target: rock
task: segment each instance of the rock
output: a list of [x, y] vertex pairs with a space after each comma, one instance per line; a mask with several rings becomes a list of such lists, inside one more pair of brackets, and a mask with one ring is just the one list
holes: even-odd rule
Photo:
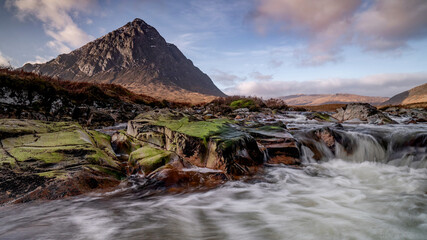
[[260, 150], [254, 138], [230, 124], [229, 120], [223, 119], [214, 119], [206, 121], [193, 121], [191, 117], [169, 111], [161, 113], [160, 111], [152, 113], [145, 113], [137, 117], [136, 120], [129, 121], [127, 134], [141, 141], [146, 142], [168, 151], [172, 151], [185, 160], [195, 166], [209, 168], [223, 171], [236, 176], [248, 174], [256, 170], [257, 166], [263, 165], [263, 154]]
[[90, 116], [87, 123], [89, 125], [96, 128], [108, 126], [111, 126], [115, 124], [115, 121], [113, 117], [107, 113], [100, 111], [91, 111]]
[[111, 145], [116, 155], [127, 155], [131, 153], [133, 149], [132, 148], [132, 143], [128, 136], [124, 133], [122, 132], [117, 132], [113, 134], [111, 138]]
[[341, 125], [335, 125], [336, 129], [325, 127], [313, 130], [303, 134], [303, 136], [299, 136], [298, 140], [299, 139], [303, 145], [307, 147], [311, 150], [313, 154], [312, 158], [318, 161], [333, 158], [335, 155], [338, 143], [342, 146], [343, 150], [347, 152], [347, 154], [351, 154], [354, 150], [357, 144], [353, 139], [344, 134], [338, 129], [343, 127]]
[[337, 109], [337, 113], [332, 115], [337, 120], [342, 122], [354, 119], [358, 119], [362, 121], [367, 121], [368, 123], [381, 124], [392, 124], [397, 123], [394, 121], [371, 105], [366, 103], [351, 103], [341, 108]]
[[315, 112], [313, 113], [308, 113], [310, 114], [306, 115], [307, 119], [312, 120], [314, 119], [315, 120], [322, 122], [332, 122], [337, 121], [329, 115], [330, 114], [319, 112]]
[[193, 191], [198, 190], [208, 190], [219, 186], [229, 180], [227, 176], [223, 172], [206, 169], [193, 168], [187, 169], [178, 168], [170, 165], [164, 167], [159, 169], [148, 176], [148, 180], [142, 187], [143, 190], [147, 190], [166, 191], [170, 193], [180, 193]]
[[410, 123], [427, 122], [427, 112], [425, 109], [421, 108], [415, 108], [411, 109], [407, 108], [390, 107], [384, 110], [384, 111], [393, 116], [398, 117], [409, 118], [403, 123]]
[[249, 113], [249, 109], [247, 108], [239, 108], [237, 109], [232, 112], [237, 113], [245, 114], [246, 112], [246, 114]]
[[94, 190], [117, 185], [123, 176], [120, 163], [115, 157], [114, 152], [110, 144], [110, 137], [95, 131], [88, 131], [84, 129], [77, 123], [59, 122], [45, 122], [30, 120], [2, 119], [0, 126], [0, 137], [1, 141], [0, 148], [0, 172], [10, 177], [0, 178], [0, 196], [0, 204], [12, 201], [29, 201], [37, 199], [56, 199], [79, 194]]
[[136, 150], [131, 153], [129, 159], [130, 165], [141, 171], [146, 175], [152, 172], [168, 163], [178, 160], [178, 157], [175, 153], [147, 145]]
[[267, 163], [272, 164], [299, 165], [301, 163], [300, 156], [299, 142], [289, 133], [285, 127], [282, 122], [277, 122], [273, 125], [266, 125], [249, 128], [246, 129], [256, 140], [258, 144], [262, 146], [262, 148], [266, 150], [267, 155]]

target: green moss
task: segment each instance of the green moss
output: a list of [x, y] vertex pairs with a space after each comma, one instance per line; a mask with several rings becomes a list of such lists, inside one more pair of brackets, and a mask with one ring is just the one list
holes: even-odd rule
[[75, 129], [82, 128], [78, 124], [74, 123], [62, 122], [49, 122], [34, 120], [9, 119], [0, 119], [0, 138], [19, 136], [21, 135], [39, 133], [45, 133], [62, 131], [71, 129]]
[[61, 152], [57, 152], [56, 150], [60, 150], [62, 151], [64, 149], [54, 148], [43, 148], [23, 147], [19, 147], [9, 150], [10, 154], [18, 160], [24, 162], [24, 161], [35, 160], [41, 161], [47, 163], [57, 163], [63, 160], [64, 156]]
[[104, 151], [110, 156], [115, 156], [114, 150], [113, 149], [111, 145], [111, 136], [102, 133], [97, 131], [91, 130], [92, 131], [88, 131], [94, 141], [94, 145], [98, 148]]
[[68, 175], [67, 174], [64, 170], [54, 170], [45, 172], [39, 173], [37, 173], [37, 175], [48, 178], [52, 178], [63, 179], [67, 178]]
[[234, 110], [240, 108], [255, 108], [256, 106], [255, 102], [251, 99], [241, 99], [231, 102], [230, 107]]
[[135, 164], [137, 163], [146, 174], [147, 174], [166, 164], [171, 161], [172, 152], [159, 149], [149, 146], [143, 146], [143, 147], [135, 151], [130, 154], [129, 160], [131, 164]]
[[122, 180], [126, 178], [126, 176], [122, 173], [116, 170], [109, 168], [97, 165], [86, 165], [86, 167], [92, 170], [102, 172], [114, 177], [115, 178], [119, 180]]
[[315, 117], [316, 117], [322, 120], [327, 121], [331, 121], [331, 119], [329, 115], [328, 114], [320, 113], [317, 112], [313, 114], [314, 116]]
[[14, 167], [16, 163], [15, 159], [9, 156], [4, 150], [0, 148], [0, 167], [4, 165], [8, 165]]
[[98, 149], [94, 149], [95, 151], [96, 152], [87, 156], [88, 161], [93, 164], [96, 164], [108, 166], [116, 168], [119, 168], [119, 164], [110, 156], [106, 153]]
[[190, 136], [196, 137], [204, 139], [210, 136], [218, 134], [222, 132], [224, 128], [227, 128], [226, 124], [232, 122], [227, 119], [212, 119], [205, 121], [189, 121], [188, 117], [185, 117], [179, 120], [171, 120], [165, 121], [159, 120], [154, 123], [155, 125], [164, 126], [174, 131], [180, 132]]

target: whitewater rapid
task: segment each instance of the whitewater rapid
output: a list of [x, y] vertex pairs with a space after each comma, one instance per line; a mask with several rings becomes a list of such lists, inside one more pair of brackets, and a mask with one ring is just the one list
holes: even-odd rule
[[3, 207], [0, 213], [0, 239], [388, 239], [427, 239], [427, 169], [415, 169], [370, 162], [356, 163], [335, 159], [321, 164], [310, 164], [302, 169], [279, 167], [266, 168], [263, 180], [230, 182], [217, 189], [206, 192], [140, 198], [128, 194], [118, 197], [99, 196], [85, 197], [41, 203], [26, 204]]

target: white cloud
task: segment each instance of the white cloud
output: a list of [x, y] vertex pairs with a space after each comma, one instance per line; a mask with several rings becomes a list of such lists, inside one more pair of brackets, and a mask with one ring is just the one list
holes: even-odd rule
[[264, 34], [271, 30], [278, 29], [287, 33], [293, 33], [306, 41], [306, 47], [295, 50], [295, 55], [302, 65], [319, 65], [340, 60], [341, 48], [345, 45], [355, 43], [367, 50], [373, 51], [396, 50], [406, 46], [409, 40], [427, 37], [427, 0], [372, 0], [368, 1], [354, 0], [258, 0], [258, 4], [252, 18], [258, 31]]
[[10, 66], [10, 62], [9, 61], [7, 57], [6, 59], [5, 55], [4, 57], [0, 51], [0, 66]]
[[406, 47], [409, 40], [424, 37], [427, 35], [427, 1], [423, 0], [376, 0], [371, 7], [355, 16], [355, 30], [359, 33], [359, 37], [358, 41], [368, 50], [379, 50], [377, 51], [392, 50], [398, 48]]
[[48, 58], [40, 56], [36, 56], [36, 59], [33, 61], [26, 62], [28, 63], [35, 64], [44, 63], [48, 61], [48, 60], [54, 58], [52, 57], [48, 57]]
[[427, 82], [427, 72], [421, 73], [384, 74], [373, 75], [358, 79], [337, 78], [331, 79], [320, 79], [308, 81], [247, 81], [238, 83], [237, 85], [226, 90], [226, 94], [233, 95], [253, 95], [265, 97], [276, 97], [301, 93], [308, 94], [323, 94], [346, 93], [357, 94], [371, 96], [381, 96], [390, 97], [396, 94], [407, 90], [413, 87], [423, 84]]
[[10, 9], [17, 9], [17, 16], [22, 20], [29, 18], [34, 18], [42, 22], [46, 34], [54, 39], [46, 44], [55, 49], [60, 53], [68, 52], [72, 48], [77, 48], [95, 38], [86, 33], [78, 27], [71, 16], [78, 17], [80, 12], [88, 12], [96, 2], [95, 0], [63, 0], [59, 1], [55, 0], [6, 0], [6, 6]]

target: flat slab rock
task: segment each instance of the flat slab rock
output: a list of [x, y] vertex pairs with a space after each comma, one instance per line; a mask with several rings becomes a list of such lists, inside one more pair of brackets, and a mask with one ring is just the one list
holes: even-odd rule
[[120, 163], [116, 159], [110, 144], [110, 137], [100, 133], [83, 129], [79, 124], [67, 122], [47, 122], [32, 120], [0, 119], [0, 204], [10, 202], [22, 202], [40, 199], [56, 199], [80, 194], [92, 191], [116, 186], [122, 177]]

